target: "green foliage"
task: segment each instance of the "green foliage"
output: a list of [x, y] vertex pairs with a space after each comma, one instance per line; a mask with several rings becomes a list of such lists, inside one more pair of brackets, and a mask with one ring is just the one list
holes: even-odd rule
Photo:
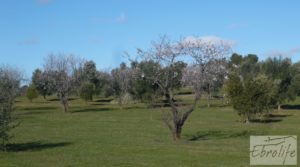
[[166, 73], [169, 73], [169, 75], [164, 77], [168, 77], [169, 79], [170, 88], [173, 89], [179, 89], [182, 85], [181, 86], [182, 73], [183, 69], [188, 65], [186, 63], [182, 61], [177, 61], [179, 62], [175, 62], [173, 66], [169, 67], [163, 69], [163, 71], [168, 71], [168, 70], [170, 71]]
[[14, 119], [15, 121], [15, 119], [12, 113], [14, 108], [13, 107], [15, 99], [18, 94], [21, 77], [20, 73], [17, 70], [5, 67], [0, 67], [0, 141], [1, 139], [0, 145], [0, 149], [6, 151], [6, 146], [12, 136], [9, 131], [16, 126]]
[[55, 92], [55, 82], [54, 78], [52, 78], [47, 72], [43, 71], [39, 70], [41, 69], [36, 69], [33, 73], [32, 78], [32, 82], [35, 86], [39, 94], [43, 96], [45, 98], [50, 95], [54, 92]]
[[93, 100], [93, 96], [95, 92], [95, 86], [94, 84], [89, 82], [84, 82], [86, 83], [83, 83], [80, 89], [80, 98], [87, 102], [87, 101], [91, 101]]
[[293, 77], [289, 91], [290, 91], [290, 94], [296, 95], [300, 96], [300, 62], [293, 64], [292, 71]]
[[248, 55], [244, 57], [240, 67], [240, 72], [244, 79], [245, 80], [251, 79], [252, 78], [258, 75], [260, 71], [260, 66], [258, 62], [258, 58], [257, 56], [252, 54], [248, 54]]
[[130, 94], [132, 95], [134, 99], [139, 100], [142, 102], [146, 103], [150, 103], [154, 101], [156, 97], [159, 93], [159, 91], [158, 87], [151, 78], [155, 75], [156, 71], [160, 68], [159, 64], [153, 61], [149, 60], [150, 61], [142, 61], [138, 64], [136, 61], [135, 68], [139, 69], [139, 71], [131, 82]]
[[231, 68], [229, 79], [226, 85], [226, 90], [231, 99], [232, 106], [238, 113], [241, 117], [243, 122], [248, 122], [255, 118], [256, 116], [268, 111], [273, 107], [276, 102], [277, 90], [281, 85], [277, 85], [274, 81], [267, 76], [259, 73], [261, 73], [260, 63], [259, 65], [258, 60], [258, 56], [250, 54], [244, 57], [237, 55], [232, 55], [230, 64], [234, 64], [235, 66]]
[[242, 64], [240, 63], [244, 60], [243, 59], [242, 55], [236, 54], [238, 53], [233, 53], [231, 57], [230, 56], [230, 61], [231, 65], [237, 65]]
[[262, 69], [265, 74], [270, 78], [273, 80], [274, 84], [276, 84], [276, 90], [277, 90], [275, 99], [277, 103], [279, 110], [281, 105], [284, 101], [288, 100], [290, 101], [295, 100], [297, 93], [297, 87], [296, 85], [298, 81], [298, 77], [299, 72], [298, 72], [293, 68], [291, 60], [287, 58], [278, 57], [268, 58], [265, 62], [262, 63]]
[[83, 69], [83, 73], [84, 75], [82, 76], [86, 77], [83, 79], [91, 82], [93, 82], [95, 79], [96, 81], [96, 75], [97, 69], [96, 71], [96, 66], [95, 62], [91, 61], [86, 61], [84, 64]]
[[37, 90], [35, 85], [31, 84], [28, 88], [26, 93], [26, 97], [30, 100], [31, 103], [32, 101], [32, 100], [37, 98], [39, 94], [38, 95], [38, 90]]
[[246, 81], [242, 81], [240, 77], [236, 74], [231, 74], [228, 81], [227, 86], [227, 90], [228, 94], [231, 98], [231, 102], [234, 108], [238, 113], [241, 117], [244, 122], [248, 122], [255, 118], [258, 115], [270, 110], [273, 106], [274, 91], [272, 83], [266, 76], [259, 76], [253, 79], [249, 79]]

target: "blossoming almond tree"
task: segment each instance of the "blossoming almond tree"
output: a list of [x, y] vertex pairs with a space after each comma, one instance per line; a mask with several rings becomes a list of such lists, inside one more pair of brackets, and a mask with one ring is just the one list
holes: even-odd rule
[[[156, 69], [152, 76], [144, 76], [145, 78], [150, 79], [159, 87], [170, 107], [171, 112], [163, 115], [163, 120], [172, 133], [174, 140], [180, 140], [183, 126], [190, 114], [195, 110], [197, 103], [200, 99], [203, 93], [203, 87], [205, 82], [214, 78], [212, 75], [216, 76], [224, 71], [225, 65], [224, 65], [227, 55], [229, 55], [231, 51], [232, 43], [228, 41], [215, 37], [211, 38], [187, 37], [173, 43], [168, 37], [164, 36], [158, 41], [152, 43], [152, 47], [149, 51], [138, 50], [138, 54], [146, 60], [151, 60], [160, 64], [159, 69]], [[183, 69], [181, 77], [182, 82], [180, 86], [189, 86], [193, 88], [194, 96], [193, 102], [188, 106], [183, 106], [176, 102], [175, 98], [173, 80], [178, 74], [175, 67], [178, 62], [184, 62], [189, 65]]]

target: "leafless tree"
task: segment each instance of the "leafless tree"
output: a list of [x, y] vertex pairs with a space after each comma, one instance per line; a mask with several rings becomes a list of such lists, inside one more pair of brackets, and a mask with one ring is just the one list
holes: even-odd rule
[[[205, 39], [194, 37], [190, 37], [184, 38], [176, 42], [173, 42], [165, 36], [162, 36], [158, 42], [153, 42], [150, 50], [146, 51], [138, 50], [138, 54], [145, 59], [152, 60], [160, 64], [163, 69], [157, 69], [153, 76], [146, 76], [144, 77], [153, 80], [155, 84], [157, 84], [163, 93], [167, 101], [171, 108], [171, 112], [168, 114], [164, 114], [163, 119], [165, 123], [172, 133], [174, 140], [179, 140], [181, 137], [182, 127], [189, 116], [195, 109], [198, 101], [203, 93], [203, 87], [205, 82], [210, 80], [214, 77], [209, 77], [209, 76], [220, 73], [223, 67], [219, 65], [229, 54], [231, 50], [231, 44], [220, 39], [209, 41]], [[193, 87], [194, 93], [194, 99], [192, 104], [187, 107], [183, 107], [177, 104], [176, 105], [172, 79], [178, 75], [174, 65], [180, 61], [184, 61], [189, 65], [183, 70], [182, 85]]]
[[72, 55], [59, 54], [55, 55], [51, 54], [45, 59], [44, 70], [50, 77], [54, 78], [55, 82], [55, 90], [63, 106], [64, 112], [68, 112], [68, 100], [69, 94], [76, 86], [81, 75], [78, 74], [78, 69], [82, 68], [83, 63], [84, 61]]

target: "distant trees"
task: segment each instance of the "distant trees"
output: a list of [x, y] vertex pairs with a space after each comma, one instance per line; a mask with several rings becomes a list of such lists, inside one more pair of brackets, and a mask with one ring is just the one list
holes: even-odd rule
[[263, 72], [270, 78], [271, 78], [276, 86], [276, 93], [275, 100], [278, 107], [278, 111], [281, 110], [281, 104], [287, 100], [292, 101], [290, 100], [295, 100], [297, 93], [297, 87], [296, 85], [299, 75], [293, 68], [291, 60], [287, 58], [283, 58], [280, 56], [278, 57], [268, 58], [262, 65]]
[[242, 118], [243, 122], [249, 122], [257, 116], [263, 114], [263, 112], [270, 111], [276, 104], [279, 111], [283, 102], [287, 100], [294, 100], [299, 92], [300, 76], [300, 71], [297, 65], [298, 64], [292, 65], [291, 60], [287, 58], [277, 57], [269, 58], [265, 61], [259, 63], [257, 55], [250, 54], [243, 57], [243, 56], [236, 54], [232, 54], [229, 64], [230, 73], [229, 79], [226, 85], [227, 90], [234, 108]]
[[82, 99], [86, 101], [90, 101], [93, 99], [93, 95], [98, 95], [102, 92], [104, 96], [110, 96], [114, 94], [113, 86], [112, 81], [112, 76], [108, 72], [98, 71], [96, 68], [96, 63], [92, 61], [86, 61], [72, 55], [59, 54], [55, 55], [51, 53], [45, 60], [43, 69], [37, 69], [33, 72], [32, 81], [33, 86], [38, 90], [38, 92], [46, 98], [47, 95], [56, 94], [60, 100], [63, 106], [63, 109], [66, 113], [68, 110], [68, 98], [70, 94], [79, 95]]
[[[155, 69], [149, 76], [145, 75], [144, 77], [158, 86], [171, 108], [171, 112], [169, 114], [165, 114], [163, 120], [170, 130], [173, 136], [174, 140], [180, 140], [182, 129], [185, 122], [189, 116], [195, 109], [198, 101], [203, 93], [204, 78], [208, 78], [209, 71], [208, 69], [213, 67], [208, 67], [209, 62], [216, 62], [213, 68], [216, 73], [220, 71], [218, 63], [226, 57], [231, 50], [231, 46], [222, 40], [208, 42], [196, 37], [191, 37], [185, 38], [176, 43], [164, 36], [158, 41], [153, 43], [152, 48], [148, 51], [139, 50], [138, 54], [146, 60], [144, 61], [150, 60], [158, 64]], [[177, 87], [180, 87], [184, 85], [193, 87], [195, 94], [193, 102], [190, 107], [181, 107], [176, 103], [174, 91]]]
[[154, 80], [149, 79], [151, 78], [146, 78], [146, 76], [153, 76], [157, 71], [157, 69], [161, 69], [160, 64], [153, 62], [155, 61], [150, 60], [146, 60], [146, 61], [137, 62], [133, 62], [132, 65], [133, 74], [133, 78], [131, 81], [130, 93], [133, 97], [135, 100], [139, 100], [144, 103], [148, 103], [148, 104], [152, 105], [157, 98], [158, 96], [159, 98], [161, 93], [159, 90], [158, 85], [154, 83]]
[[14, 119], [13, 113], [15, 98], [17, 97], [22, 77], [21, 73], [17, 70], [9, 67], [1, 66], [0, 69], [0, 138], [1, 142], [0, 145], [0, 149], [6, 151], [6, 147], [9, 140], [12, 136], [9, 131], [16, 126], [15, 117]]
[[296, 95], [299, 96], [300, 96], [300, 62], [293, 64], [292, 68], [293, 78], [291, 84], [291, 89], [289, 90], [293, 90]]
[[[106, 72], [98, 71], [96, 67], [96, 63], [92, 61], [85, 61], [82, 69], [80, 82], [79, 84], [82, 89], [83, 84], [87, 85], [85, 84], [89, 83], [94, 85], [93, 95], [100, 95], [102, 92], [105, 96], [109, 96], [113, 94], [110, 92], [109, 91], [111, 78], [110, 74]], [[90, 84], [89, 86], [91, 86]]]
[[31, 84], [27, 89], [26, 96], [30, 101], [31, 103], [33, 99], [37, 98], [39, 94], [38, 95], [38, 91], [35, 86], [36, 85]]

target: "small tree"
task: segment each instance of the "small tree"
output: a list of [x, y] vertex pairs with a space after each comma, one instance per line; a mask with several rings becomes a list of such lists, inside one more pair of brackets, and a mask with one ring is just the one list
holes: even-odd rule
[[227, 86], [227, 91], [229, 96], [230, 96], [233, 107], [237, 112], [240, 117], [242, 118], [242, 122], [248, 123], [252, 121], [256, 116], [268, 111], [275, 105], [272, 100], [274, 97], [274, 89], [273, 82], [269, 80], [266, 76], [260, 76], [246, 80], [242, 80], [242, 78], [236, 74], [231, 74], [228, 81]]
[[258, 63], [258, 58], [256, 55], [250, 54], [243, 57], [237, 54], [233, 54], [229, 63], [230, 67], [230, 71], [229, 78], [226, 84], [226, 90], [231, 100], [233, 107], [237, 112], [240, 117], [242, 118], [242, 122], [251, 122], [256, 116], [268, 111], [273, 107], [274, 107], [277, 90], [277, 85], [267, 76], [262, 74], [259, 61]]
[[30, 100], [31, 103], [33, 99], [37, 98], [39, 94], [38, 93], [37, 89], [36, 89], [35, 85], [31, 84], [28, 88], [26, 93], [26, 97]]
[[12, 113], [13, 111], [13, 105], [18, 92], [21, 79], [21, 75], [19, 71], [18, 70], [7, 67], [0, 67], [0, 139], [1, 141], [0, 145], [0, 149], [6, 151], [6, 147], [9, 140], [12, 136], [9, 131], [16, 126], [15, 119]]
[[84, 82], [81, 87], [80, 90], [80, 98], [81, 98], [85, 101], [87, 101], [85, 102], [91, 101], [93, 100], [93, 96], [95, 92], [95, 85], [92, 83], [88, 82]]
[[72, 55], [64, 55], [60, 54], [56, 55], [51, 54], [46, 58], [44, 66], [44, 70], [49, 78], [51, 78], [54, 82], [54, 89], [63, 106], [64, 113], [65, 112], [67, 112], [69, 107], [68, 100], [69, 94], [79, 85], [80, 77], [82, 76], [77, 73], [82, 67], [83, 62], [81, 59], [77, 58]]

